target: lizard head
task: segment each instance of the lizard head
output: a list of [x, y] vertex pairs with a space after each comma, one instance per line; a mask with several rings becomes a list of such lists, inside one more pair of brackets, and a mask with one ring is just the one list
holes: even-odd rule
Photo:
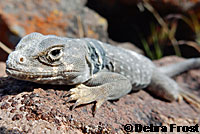
[[23, 37], [16, 47], [15, 51], [10, 54], [6, 62], [6, 71], [8, 75], [17, 79], [25, 80], [39, 83], [48, 84], [77, 84], [82, 83], [88, 80], [90, 76], [90, 72], [86, 58], [87, 51], [85, 47], [85, 42], [79, 39], [74, 39], [68, 38], [58, 37], [54, 35], [47, 35], [45, 36], [39, 33], [32, 33], [24, 37]]

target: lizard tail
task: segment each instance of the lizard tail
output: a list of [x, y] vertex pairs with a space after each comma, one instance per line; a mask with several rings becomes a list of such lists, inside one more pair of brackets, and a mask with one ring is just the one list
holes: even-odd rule
[[186, 60], [182, 62], [177, 63], [170, 65], [162, 67], [159, 67], [159, 71], [167, 75], [167, 76], [172, 77], [179, 74], [183, 72], [191, 69], [200, 68], [200, 58], [193, 58]]

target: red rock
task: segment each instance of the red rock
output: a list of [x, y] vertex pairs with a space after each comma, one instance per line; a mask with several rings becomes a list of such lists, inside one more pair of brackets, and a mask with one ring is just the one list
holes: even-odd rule
[[[67, 98], [61, 98], [59, 95], [66, 94], [69, 87], [64, 85], [62, 91], [60, 87], [44, 85], [38, 85], [34, 83], [30, 84], [25, 82], [23, 83], [24, 91], [18, 90], [18, 88], [23, 88], [20, 82], [13, 79], [0, 78], [0, 81], [4, 81], [4, 84], [0, 86], [1, 87], [0, 94], [4, 95], [7, 91], [11, 90], [12, 93], [0, 101], [0, 106], [6, 103], [12, 98], [17, 101], [16, 97], [20, 99], [15, 111], [10, 109], [11, 106], [0, 110], [1, 119], [0, 123], [4, 122], [4, 126], [9, 129], [14, 127], [22, 130], [23, 126], [30, 129], [31, 127], [30, 134], [36, 131], [42, 131], [46, 128], [51, 128], [50, 132], [58, 133], [60, 132], [64, 133], [87, 132], [99, 133], [103, 132], [112, 133], [120, 133], [124, 132], [123, 125], [130, 123], [145, 124], [165, 125], [169, 124], [188, 125], [197, 124], [200, 120], [200, 111], [191, 105], [183, 101], [181, 102], [173, 102], [171, 103], [155, 98], [142, 90], [136, 93], [131, 93], [113, 102], [107, 102], [99, 109], [94, 118], [92, 114], [92, 109], [93, 103], [77, 107], [71, 112], [70, 107], [74, 103], [64, 103]], [[198, 88], [200, 81], [200, 69], [192, 70], [175, 77], [180, 85], [186, 84], [188, 85], [183, 88], [199, 96], [199, 88]], [[158, 65], [168, 64], [184, 60], [184, 59], [171, 56], [154, 62]], [[31, 100], [32, 101], [31, 105], [23, 106]], [[38, 96], [30, 98], [31, 94], [35, 94], [35, 92]], [[35, 86], [37, 87], [30, 91], [30, 87]], [[14, 120], [10, 122], [5, 123], [5, 120]], [[31, 123], [33, 120], [35, 124], [33, 128]], [[26, 100], [26, 102], [20, 101], [24, 99]], [[19, 113], [23, 116], [15, 115]], [[20, 87], [17, 87], [19, 83]], [[42, 88], [38, 89], [38, 86]], [[22, 107], [18, 108], [18, 105]]]

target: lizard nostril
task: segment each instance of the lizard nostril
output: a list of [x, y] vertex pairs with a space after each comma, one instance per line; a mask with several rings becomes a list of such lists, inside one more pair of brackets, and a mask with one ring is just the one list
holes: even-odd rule
[[24, 58], [22, 57], [18, 60], [23, 63], [24, 62]]

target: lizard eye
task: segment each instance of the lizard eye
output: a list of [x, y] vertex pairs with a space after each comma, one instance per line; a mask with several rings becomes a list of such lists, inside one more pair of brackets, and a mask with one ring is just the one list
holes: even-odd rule
[[63, 51], [61, 47], [54, 47], [56, 48], [52, 48], [47, 54], [47, 59], [53, 62], [54, 61], [56, 61], [60, 59], [63, 54]]

